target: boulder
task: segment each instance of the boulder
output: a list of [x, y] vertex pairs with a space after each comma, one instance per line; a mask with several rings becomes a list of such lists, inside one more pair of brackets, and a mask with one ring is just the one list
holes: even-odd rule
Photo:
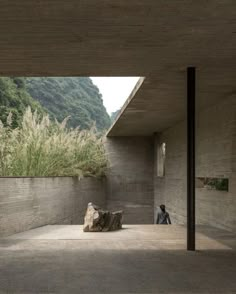
[[83, 231], [86, 232], [101, 232], [112, 231], [122, 229], [122, 218], [123, 212], [121, 211], [111, 212], [106, 210], [102, 210], [101, 208], [97, 206], [92, 203], [88, 203], [87, 210], [85, 215], [84, 222]]

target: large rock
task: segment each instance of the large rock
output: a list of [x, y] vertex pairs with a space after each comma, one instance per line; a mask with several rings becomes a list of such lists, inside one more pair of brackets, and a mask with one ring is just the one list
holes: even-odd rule
[[103, 210], [99, 207], [91, 203], [88, 203], [88, 205], [86, 213], [84, 220], [84, 224], [83, 231], [86, 232], [98, 232], [103, 231], [101, 232], [118, 230], [122, 228], [122, 216], [123, 212], [121, 211], [112, 212]]

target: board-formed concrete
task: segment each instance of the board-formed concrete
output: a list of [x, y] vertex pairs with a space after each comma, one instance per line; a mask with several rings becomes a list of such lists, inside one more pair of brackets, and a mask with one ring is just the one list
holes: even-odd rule
[[0, 236], [10, 235], [15, 233], [50, 224], [82, 224], [88, 202], [93, 202], [102, 207], [106, 206], [105, 191], [105, 183], [104, 179], [88, 178], [84, 178], [80, 179], [76, 177], [39, 177], [29, 178], [20, 177], [18, 178], [0, 178]]
[[[161, 73], [154, 77], [141, 78], [136, 85], [137, 90], [133, 93], [129, 97], [122, 108], [120, 114], [106, 135], [111, 137], [118, 136], [152, 136], [154, 132], [161, 132], [186, 119], [187, 109], [186, 99], [187, 83], [187, 68], [183, 68], [183, 70], [179, 71], [168, 72], [168, 77], [166, 73]], [[214, 105], [229, 98], [236, 99], [236, 89], [234, 82], [236, 75], [236, 64], [231, 67], [227, 68], [223, 71], [214, 68], [196, 68], [196, 107], [198, 112], [206, 108]]]
[[[184, 1], [174, 0], [167, 4], [165, 0], [151, 0], [147, 1], [127, 0], [110, 1], [104, 0], [57, 0], [56, 4], [48, 0], [39, 1], [35, 3], [29, 0], [1, 0], [0, 5], [1, 16], [0, 21], [0, 76], [139, 76], [146, 77], [143, 87], [135, 100], [130, 102], [129, 106], [109, 134], [113, 136], [117, 135], [150, 135], [157, 128], [161, 131], [183, 118], [185, 112], [186, 76], [186, 66], [197, 66], [197, 81], [198, 97], [203, 106], [210, 96], [212, 101], [226, 97], [235, 93], [236, 51], [236, 4], [235, 0]], [[129, 124], [125, 123], [128, 116]]]
[[[203, 106], [210, 96], [212, 101], [226, 97], [235, 93], [236, 51], [236, 4], [235, 0], [184, 1], [174, 0], [167, 4], [165, 0], [151, 0], [147, 1], [127, 0], [110, 1], [104, 0], [57, 0], [56, 4], [48, 0], [39, 1], [35, 3], [29, 0], [2, 0], [0, 4], [1, 15], [0, 22], [0, 76], [137, 76], [146, 77], [143, 87], [135, 100], [130, 102], [129, 106], [109, 134], [110, 136], [150, 135], [155, 129], [161, 131], [183, 118], [185, 111], [186, 81], [186, 66], [197, 66], [197, 83], [198, 97]], [[125, 123], [128, 116], [129, 124]]]
[[153, 142], [152, 138], [138, 137], [114, 137], [106, 139], [105, 145], [109, 163], [109, 167], [107, 173], [107, 208], [113, 210], [124, 210], [124, 223], [129, 224], [153, 224]]
[[195, 65], [200, 68], [218, 69], [224, 72], [224, 68], [232, 68], [236, 60], [235, 43], [236, 39], [235, 32], [236, 2], [231, 0], [187, 1], [174, 0], [167, 4], [165, 0], [151, 0], [147, 1], [125, 0], [112, 1], [102, 0], [92, 0], [88, 1], [78, 0], [57, 0], [56, 3], [49, 0], [34, 2], [28, 0], [16, 1], [1, 0], [0, 38], [0, 69], [1, 75], [10, 76], [15, 75], [69, 76], [83, 76], [99, 75], [104, 76], [119, 75], [123, 76], [132, 75], [160, 77], [164, 74], [167, 86], [171, 81], [171, 76], [189, 65]]
[[[235, 145], [236, 139], [236, 97], [230, 97], [224, 99], [213, 106], [206, 108], [198, 113], [196, 120], [196, 177], [221, 178], [225, 178], [229, 179], [229, 191], [219, 191], [196, 187], [196, 223], [214, 226], [230, 230], [236, 231], [236, 171], [235, 167], [236, 151]], [[184, 121], [175, 125], [158, 135], [157, 143], [166, 142], [166, 152], [165, 177], [157, 177], [156, 172], [154, 175], [154, 195], [155, 217], [157, 207], [162, 203], [166, 204], [174, 223], [186, 223], [186, 158], [186, 122]], [[158, 165], [156, 158], [154, 166]], [[155, 147], [155, 153], [157, 152]]]
[[62, 226], [48, 226], [17, 234], [8, 238], [0, 239], [0, 293], [69, 293], [84, 293], [89, 294], [93, 293], [122, 294], [140, 293], [144, 294], [151, 293], [205, 294], [209, 293], [214, 294], [219, 293], [224, 294], [235, 293], [236, 285], [235, 277], [236, 273], [236, 237], [228, 232], [202, 227], [198, 229], [197, 238], [197, 245], [202, 251], [190, 252], [185, 251], [186, 233], [185, 228], [180, 226], [128, 225], [121, 231], [102, 233], [82, 233], [82, 226], [72, 225]]

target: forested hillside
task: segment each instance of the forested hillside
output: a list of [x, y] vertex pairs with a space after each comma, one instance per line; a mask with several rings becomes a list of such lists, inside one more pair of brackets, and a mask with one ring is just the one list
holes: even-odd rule
[[17, 127], [22, 119], [25, 110], [29, 105], [34, 112], [37, 108], [38, 113], [43, 113], [44, 111], [41, 105], [30, 96], [26, 89], [25, 80], [24, 78], [17, 78], [1, 77], [0, 80], [0, 119], [5, 126], [6, 124], [7, 117], [10, 111], [12, 114], [12, 127]]
[[97, 129], [100, 130], [105, 129], [109, 127], [111, 122], [109, 117], [103, 104], [102, 98], [97, 87], [93, 84], [91, 79], [87, 77], [44, 77], [38, 78], [27, 78], [26, 84], [28, 91], [33, 98], [39, 101], [42, 106], [47, 109], [51, 117], [56, 117], [58, 121], [62, 121], [65, 117], [69, 116], [71, 117], [67, 124], [71, 127], [75, 127], [80, 126], [82, 129], [90, 127], [93, 121], [96, 122]]
[[30, 106], [33, 111], [37, 110], [40, 113], [48, 113], [52, 119], [56, 118], [60, 122], [66, 117], [70, 116], [68, 123], [68, 127], [75, 127], [80, 126], [81, 129], [90, 128], [94, 121], [95, 122], [98, 130], [107, 129], [110, 125], [111, 122], [109, 117], [103, 104], [102, 98], [97, 87], [93, 84], [91, 79], [86, 77], [68, 77], [64, 78], [60, 77], [21, 78], [13, 77], [4, 77], [0, 79], [0, 118], [5, 125], [6, 123], [7, 116], [9, 112], [12, 112], [13, 127], [17, 127], [27, 106]]
[[122, 109], [120, 109], [116, 110], [116, 111], [111, 113], [111, 122], [113, 123], [115, 121], [119, 114], [121, 110]]

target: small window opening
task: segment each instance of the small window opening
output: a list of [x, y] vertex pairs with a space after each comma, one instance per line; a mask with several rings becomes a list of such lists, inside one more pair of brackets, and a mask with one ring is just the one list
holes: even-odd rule
[[229, 179], [227, 178], [218, 178], [202, 177], [198, 177], [197, 180], [196, 187], [199, 188], [204, 188], [210, 190], [228, 191], [229, 191]]
[[165, 167], [166, 151], [166, 143], [162, 142], [164, 143], [159, 144], [157, 150], [157, 176], [160, 177], [164, 177], [165, 175]]

